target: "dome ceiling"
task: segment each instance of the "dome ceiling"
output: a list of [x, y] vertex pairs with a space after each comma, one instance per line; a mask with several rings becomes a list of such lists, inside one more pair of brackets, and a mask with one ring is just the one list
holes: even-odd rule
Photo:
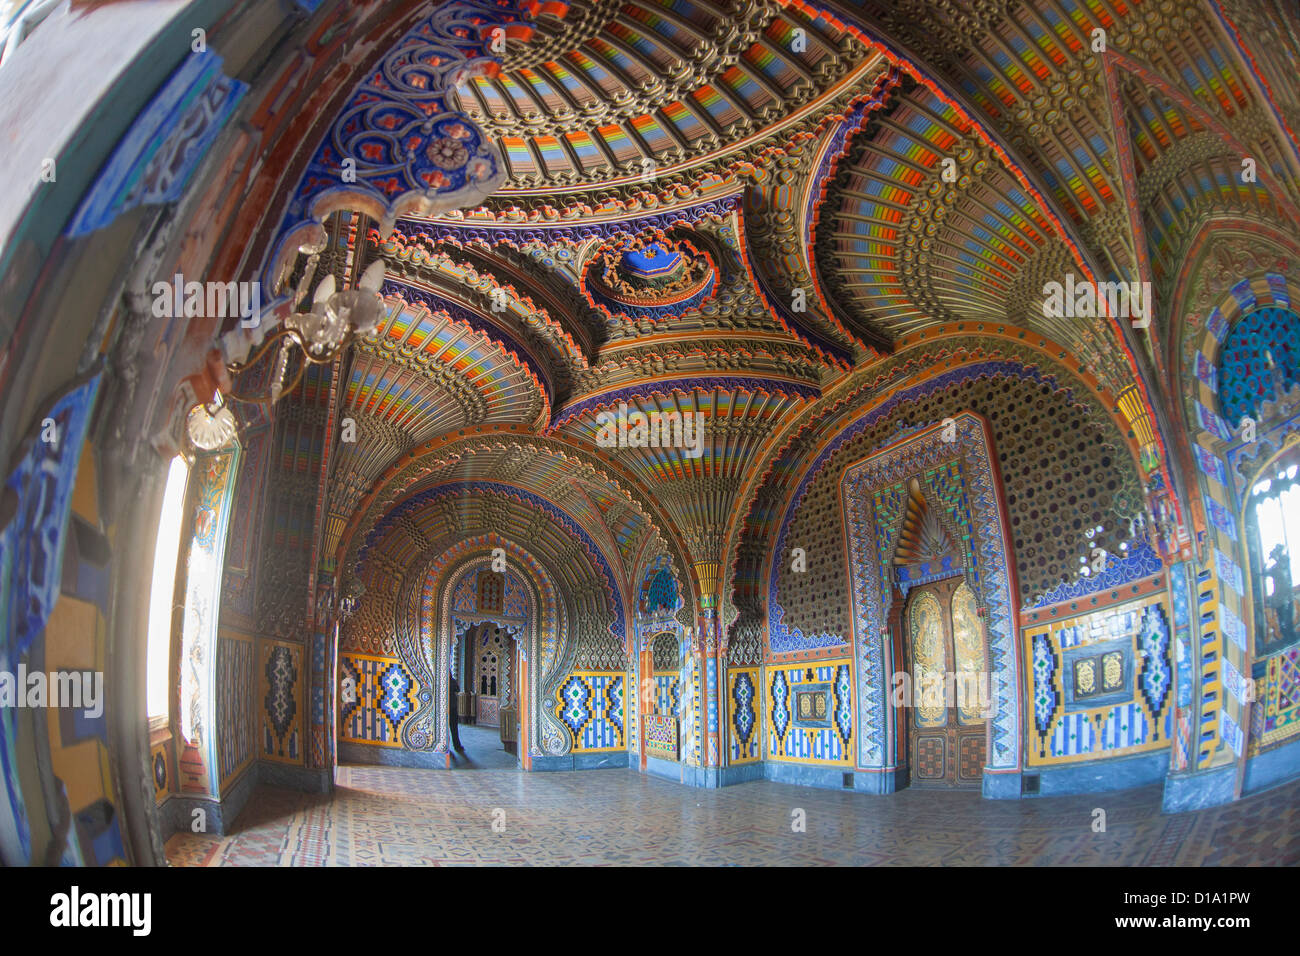
[[[1082, 349], [1082, 324], [1074, 318], [1044, 319], [1041, 286], [1076, 268], [1059, 230], [1041, 204], [988, 146], [980, 141], [968, 120], [926, 87], [908, 81], [882, 107], [870, 115], [839, 164], [817, 215], [813, 253], [816, 277], [851, 331], [877, 329], [893, 338], [947, 321], [966, 320], [1040, 327], [1044, 333]], [[1100, 340], [1085, 344], [1114, 352], [1119, 342]], [[951, 160], [950, 182], [943, 174], [944, 161]]]
[[780, 131], [792, 131], [822, 99], [878, 69], [879, 56], [826, 18], [814, 18], [777, 2], [739, 3], [698, 0], [636, 0], [624, 3], [583, 0], [573, 3], [563, 20], [541, 17], [528, 44], [511, 44], [499, 75], [473, 77], [455, 89], [455, 102], [499, 147], [508, 167], [507, 185], [486, 205], [503, 208], [526, 195], [642, 183], [683, 172], [726, 174], [748, 146], [771, 140]]
[[[446, 96], [500, 150], [505, 183], [480, 206], [436, 216], [397, 218], [394, 228], [362, 215], [350, 229], [354, 276], [376, 257], [386, 261], [390, 322], [351, 354], [340, 381], [340, 411], [361, 425], [362, 441], [333, 453], [327, 550], [353, 562], [368, 533], [402, 497], [451, 482], [464, 490], [504, 474], [593, 528], [627, 580], [663, 554], [712, 583], [734, 547], [758, 548], [739, 533], [774, 453], [854, 394], [875, 399], [909, 375], [934, 336], [990, 336], [1055, 343], [1026, 369], [1078, 356], [1077, 380], [1114, 414], [1134, 456], [1156, 467], [1168, 458], [1157, 430], [1165, 284], [1205, 216], [1229, 214], [1281, 223], [1298, 199], [1281, 145], [1263, 125], [1261, 103], [1205, 15], [1146, 2], [1084, 9], [1070, 0], [983, 4], [695, 0], [573, 1], [562, 17], [542, 12], [527, 42], [510, 38], [499, 70], [476, 70]], [[1045, 315], [1043, 286], [1069, 281], [1149, 280], [1158, 287], [1150, 330], [1108, 317]], [[604, 415], [700, 415], [705, 424], [702, 448], [605, 448], [596, 440]], [[1261, 165], [1257, 183], [1233, 181], [1247, 142]], [[1108, 30], [1115, 56], [1090, 55], [1091, 30]], [[882, 374], [880, 390], [849, 385]], [[1146, 41], [1162, 29], [1183, 43]]]

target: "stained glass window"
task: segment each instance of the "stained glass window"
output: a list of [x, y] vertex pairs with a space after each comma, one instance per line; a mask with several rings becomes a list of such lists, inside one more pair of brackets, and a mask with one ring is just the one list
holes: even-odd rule
[[483, 570], [478, 573], [477, 581], [478, 589], [478, 609], [480, 613], [501, 612], [504, 587], [504, 573]]
[[1293, 310], [1277, 307], [1265, 307], [1248, 313], [1234, 325], [1222, 344], [1218, 369], [1218, 383], [1222, 414], [1231, 427], [1236, 428], [1244, 416], [1259, 420], [1263, 401], [1274, 399], [1273, 367], [1281, 371], [1283, 387], [1288, 389], [1300, 379], [1300, 316]]

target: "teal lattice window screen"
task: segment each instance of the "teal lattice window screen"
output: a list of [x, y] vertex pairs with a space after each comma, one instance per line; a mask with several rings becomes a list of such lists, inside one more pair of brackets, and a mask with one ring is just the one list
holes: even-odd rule
[[1275, 370], [1280, 376], [1283, 389], [1288, 389], [1300, 379], [1300, 315], [1288, 308], [1269, 306], [1249, 312], [1234, 325], [1222, 343], [1217, 372], [1221, 413], [1232, 428], [1238, 426], [1244, 416], [1259, 420], [1264, 401], [1276, 399]]

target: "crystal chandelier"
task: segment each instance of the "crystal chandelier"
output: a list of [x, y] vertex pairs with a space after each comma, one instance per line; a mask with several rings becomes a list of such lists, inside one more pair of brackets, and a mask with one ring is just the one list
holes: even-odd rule
[[[299, 384], [308, 365], [328, 364], [356, 338], [374, 334], [387, 311], [379, 291], [385, 274], [385, 263], [378, 259], [365, 270], [355, 288], [338, 290], [333, 274], [326, 274], [318, 284], [307, 309], [291, 313], [247, 361], [226, 363], [225, 370], [236, 375], [257, 364], [273, 348], [278, 348], [267, 396], [261, 397], [230, 391], [226, 398], [240, 402], [274, 405]], [[200, 450], [212, 451], [225, 446], [237, 432], [235, 416], [218, 391], [213, 401], [196, 404], [189, 412], [186, 429], [191, 443]], [[328, 238], [324, 228], [319, 226], [299, 246], [299, 252], [308, 255], [306, 266], [291, 299], [300, 309], [305, 302]], [[291, 380], [286, 381], [291, 359], [296, 348], [302, 357]], [[283, 275], [276, 281], [279, 286], [288, 277]]]

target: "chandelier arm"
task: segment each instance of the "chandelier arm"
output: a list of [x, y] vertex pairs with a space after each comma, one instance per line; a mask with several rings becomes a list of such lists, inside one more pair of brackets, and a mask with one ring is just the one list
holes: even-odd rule
[[281, 328], [268, 337], [251, 358], [241, 363], [227, 363], [225, 368], [233, 374], [239, 374], [247, 370], [259, 362], [273, 345], [281, 339], [294, 333], [290, 330], [285, 328]]
[[[307, 361], [299, 364], [291, 380], [281, 388], [281, 395], [282, 398], [292, 392], [302, 380], [307, 366]], [[310, 360], [304, 351], [304, 357]]]
[[[262, 360], [273, 346], [286, 338], [297, 346], [303, 359], [292, 379], [281, 388], [281, 395], [291, 392], [302, 380], [307, 364], [324, 365], [332, 362], [359, 337], [354, 330], [349, 329], [337, 346], [321, 357], [314, 356], [307, 346], [298, 330], [281, 327], [264, 341], [251, 358], [241, 363], [227, 363], [226, 369], [235, 375], [242, 374]], [[264, 398], [258, 398], [231, 390], [223, 396], [228, 399], [245, 404], [254, 404], [268, 407], [274, 403]]]

